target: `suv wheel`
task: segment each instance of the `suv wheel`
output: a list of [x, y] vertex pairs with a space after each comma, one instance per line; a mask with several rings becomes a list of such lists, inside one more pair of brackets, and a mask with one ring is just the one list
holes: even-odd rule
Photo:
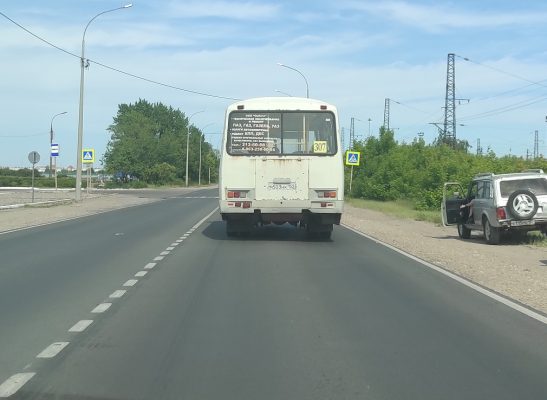
[[471, 234], [471, 230], [461, 223], [458, 223], [457, 225], [458, 233], [459, 237], [463, 239], [469, 239]]
[[484, 218], [483, 223], [483, 228], [484, 236], [488, 244], [490, 244], [495, 245], [500, 243], [501, 233], [501, 232], [500, 228], [494, 227], [490, 224], [487, 218]]
[[521, 220], [530, 219], [534, 216], [537, 211], [538, 207], [538, 202], [536, 197], [531, 191], [527, 190], [518, 190], [509, 195], [507, 206], [510, 213], [515, 219]]

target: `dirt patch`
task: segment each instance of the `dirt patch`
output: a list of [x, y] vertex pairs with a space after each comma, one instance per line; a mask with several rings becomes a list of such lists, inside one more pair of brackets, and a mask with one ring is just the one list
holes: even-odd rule
[[486, 244], [481, 233], [473, 233], [471, 239], [463, 241], [459, 238], [455, 227], [436, 226], [427, 222], [400, 219], [375, 211], [345, 205], [342, 222], [347, 225], [375, 238], [448, 270], [547, 314], [547, 249], [523, 244], [504, 243], [494, 246]]

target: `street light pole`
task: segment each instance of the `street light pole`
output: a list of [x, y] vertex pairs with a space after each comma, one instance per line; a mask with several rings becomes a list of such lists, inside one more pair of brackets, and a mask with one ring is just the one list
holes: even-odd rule
[[80, 62], [81, 66], [80, 85], [79, 110], [78, 136], [77, 149], [77, 156], [76, 154], [77, 162], [76, 184], [75, 201], [81, 201], [81, 192], [82, 159], [83, 137], [83, 108], [84, 86], [84, 80], [85, 60], [84, 56], [85, 44], [85, 38], [86, 32], [90, 24], [98, 17], [103, 14], [115, 11], [132, 7], [131, 3], [123, 6], [101, 12], [93, 17], [87, 24], [84, 30], [82, 38], [82, 42]]
[[287, 68], [295, 71], [300, 74], [303, 78], [306, 84], [306, 97], [309, 98], [309, 87], [308, 82], [306, 78], [302, 72], [295, 68], [284, 64], [282, 63], [277, 63], [279, 66]]
[[51, 155], [51, 146], [53, 142], [54, 136], [53, 127], [52, 125], [55, 118], [60, 115], [67, 114], [67, 112], [66, 111], [54, 115], [51, 120], [50, 127], [50, 153], [49, 172], [49, 178], [51, 178], [52, 164], [53, 158]]
[[371, 120], [372, 122], [371, 118], [368, 118], [368, 137], [372, 136], [371, 135]]
[[190, 121], [193, 116], [199, 113], [201, 113], [205, 111], [206, 110], [201, 110], [192, 114], [188, 119], [187, 131], [186, 150], [186, 165], [185, 184], [187, 188], [189, 185], [188, 179], [189, 179], [188, 169], [189, 165], [189, 145], [190, 125]]

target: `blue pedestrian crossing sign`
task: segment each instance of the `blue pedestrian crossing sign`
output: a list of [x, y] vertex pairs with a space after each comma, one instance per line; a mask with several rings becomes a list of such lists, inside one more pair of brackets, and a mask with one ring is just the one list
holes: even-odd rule
[[88, 148], [82, 150], [82, 162], [85, 163], [94, 163], [95, 159], [95, 154], [94, 149], [90, 148]]
[[346, 157], [345, 164], [351, 166], [359, 166], [360, 162], [360, 152], [352, 151], [347, 151], [346, 153]]

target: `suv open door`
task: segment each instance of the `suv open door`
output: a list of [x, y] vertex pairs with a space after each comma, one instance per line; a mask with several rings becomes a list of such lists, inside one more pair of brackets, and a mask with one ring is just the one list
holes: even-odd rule
[[456, 225], [460, 220], [460, 207], [464, 202], [465, 198], [463, 188], [459, 182], [446, 182], [443, 187], [443, 198], [441, 206], [441, 210], [443, 225], [446, 226]]

